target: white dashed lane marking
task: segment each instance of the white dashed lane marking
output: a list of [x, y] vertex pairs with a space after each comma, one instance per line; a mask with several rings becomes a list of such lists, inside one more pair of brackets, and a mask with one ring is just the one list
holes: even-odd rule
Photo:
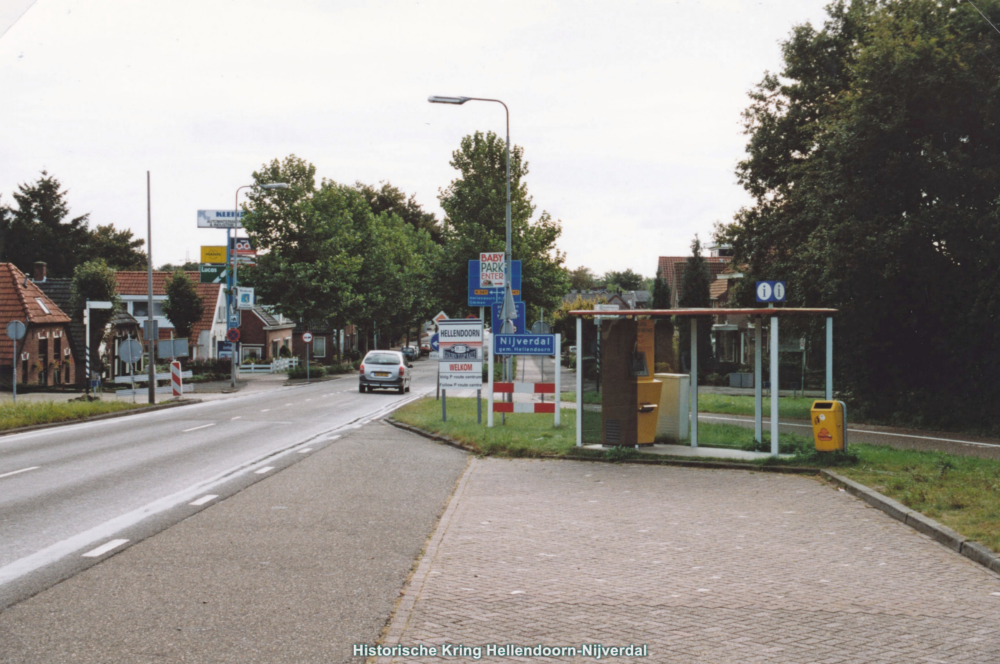
[[257, 474], [264, 474], [274, 469], [274, 467], [270, 466], [266, 466], [256, 471], [254, 471], [256, 475]]
[[218, 495], [209, 494], [202, 497], [189, 504], [195, 506], [201, 506], [217, 498]]
[[95, 558], [100, 556], [128, 542], [128, 539], [116, 539], [108, 542], [103, 545], [83, 554], [83, 557]]
[[0, 478], [8, 477], [40, 468], [40, 467], [36, 466], [34, 467], [30, 467], [2, 474], [0, 474]]
[[215, 426], [215, 423], [210, 423], [208, 424], [207, 424], [191, 428], [184, 430], [181, 431], [183, 432], [189, 432]]
[[304, 448], [298, 451], [299, 454], [304, 454], [312, 451], [312, 448]]

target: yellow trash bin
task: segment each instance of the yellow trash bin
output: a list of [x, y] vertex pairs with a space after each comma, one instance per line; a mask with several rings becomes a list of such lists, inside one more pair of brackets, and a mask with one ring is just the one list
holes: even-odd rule
[[814, 401], [811, 410], [811, 417], [814, 436], [815, 447], [817, 451], [831, 451], [846, 450], [847, 439], [846, 416], [846, 405], [841, 401]]

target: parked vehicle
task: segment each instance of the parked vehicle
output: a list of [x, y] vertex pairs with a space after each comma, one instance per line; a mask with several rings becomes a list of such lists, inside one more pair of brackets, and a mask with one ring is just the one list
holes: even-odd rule
[[359, 392], [363, 393], [377, 389], [395, 389], [401, 394], [410, 390], [412, 364], [407, 359], [401, 351], [393, 351], [379, 350], [369, 352], [364, 358], [359, 368]]
[[430, 343], [421, 343], [419, 347], [420, 355], [423, 356], [429, 355], [431, 351]]
[[411, 362], [417, 359], [418, 354], [418, 350], [412, 346], [406, 346], [401, 348], [401, 352], [407, 360]]

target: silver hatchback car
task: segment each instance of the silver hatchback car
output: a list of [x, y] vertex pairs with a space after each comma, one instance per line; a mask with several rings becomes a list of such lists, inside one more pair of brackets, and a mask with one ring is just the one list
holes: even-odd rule
[[395, 351], [370, 351], [365, 357], [360, 365], [359, 384], [359, 392], [363, 393], [377, 389], [395, 389], [401, 394], [410, 390], [411, 374], [412, 365], [408, 362], [401, 352]]

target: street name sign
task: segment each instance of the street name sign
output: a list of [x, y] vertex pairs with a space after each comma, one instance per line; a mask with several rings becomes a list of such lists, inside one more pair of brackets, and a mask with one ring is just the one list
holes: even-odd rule
[[758, 302], [784, 302], [786, 297], [786, 284], [782, 281], [758, 281], [756, 284], [756, 298]]
[[234, 228], [242, 228], [241, 220], [243, 215], [242, 211], [237, 212], [233, 210], [197, 210], [197, 224], [198, 228], [217, 228], [221, 229]]
[[[482, 286], [482, 260], [470, 260], [468, 271], [468, 307], [487, 307], [496, 302], [502, 302], [504, 295], [504, 287]], [[521, 260], [513, 260], [512, 265], [513, 278], [511, 283], [512, 291], [515, 300], [520, 300], [521, 294]]]
[[438, 335], [440, 351], [439, 366], [440, 387], [444, 389], [480, 389], [482, 385], [483, 351], [483, 320], [458, 319], [438, 321], [439, 329]]
[[499, 355], [524, 355], [551, 356], [555, 354], [555, 335], [547, 334], [494, 334], [493, 339], [494, 354]]

